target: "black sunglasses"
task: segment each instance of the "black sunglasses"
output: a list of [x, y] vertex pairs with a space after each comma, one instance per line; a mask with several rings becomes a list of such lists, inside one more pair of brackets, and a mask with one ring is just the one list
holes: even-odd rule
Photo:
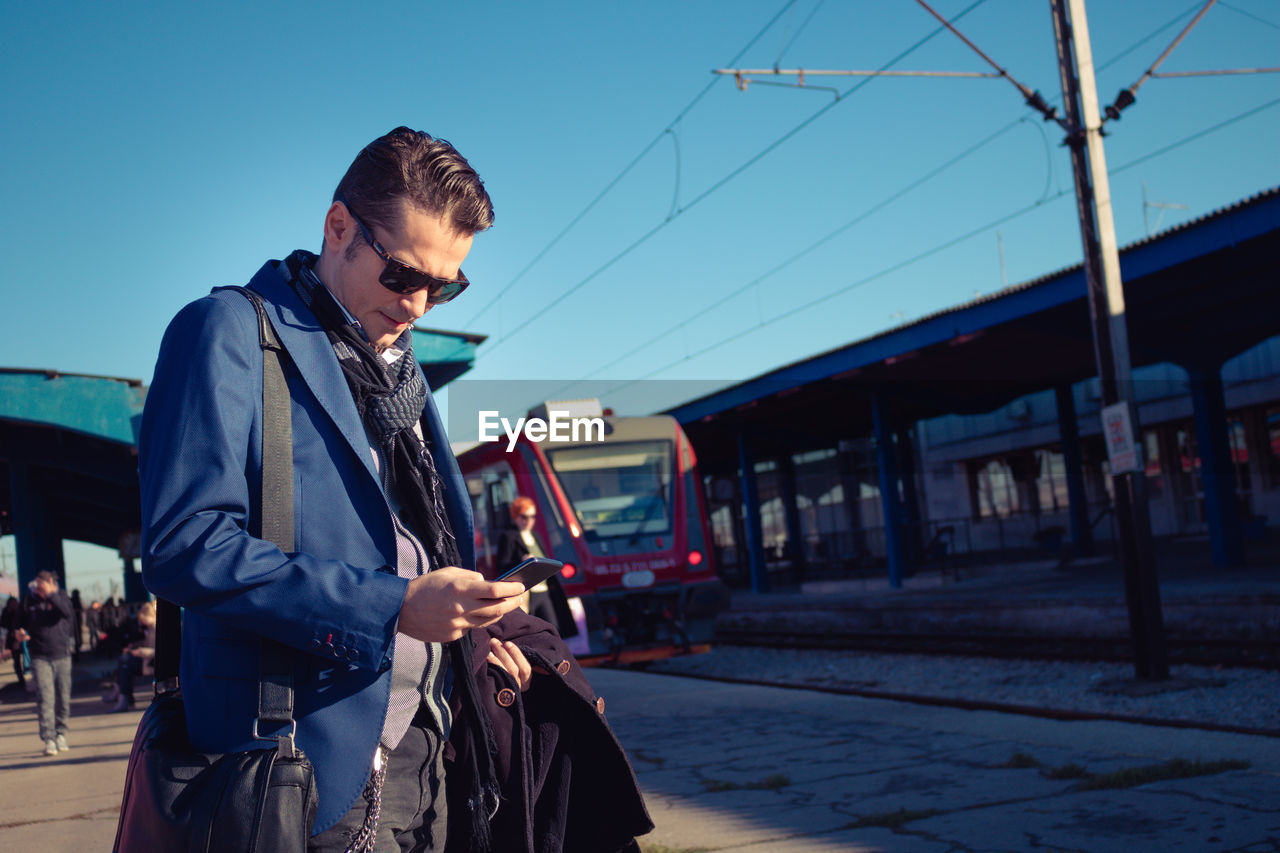
[[435, 305], [446, 303], [460, 295], [469, 285], [469, 281], [460, 269], [456, 279], [443, 279], [431, 275], [392, 257], [376, 239], [343, 198], [338, 200], [344, 203], [367, 243], [384, 262], [384, 269], [379, 277], [379, 282], [388, 289], [399, 294], [406, 295], [427, 289], [429, 303]]

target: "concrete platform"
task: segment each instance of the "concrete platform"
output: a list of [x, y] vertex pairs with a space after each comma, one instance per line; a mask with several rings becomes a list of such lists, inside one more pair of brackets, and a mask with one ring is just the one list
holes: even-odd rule
[[[886, 576], [880, 575], [806, 581], [759, 593], [734, 589], [730, 611], [720, 616], [722, 626], [744, 630], [788, 630], [905, 633], [951, 632], [1109, 637], [1127, 637], [1129, 629], [1122, 570], [1112, 557], [1104, 556], [1061, 565], [1058, 558], [1017, 563], [924, 569], [904, 579], [902, 588], [891, 589]], [[1216, 570], [1209, 559], [1207, 541], [1162, 542], [1156, 557], [1165, 627], [1171, 636], [1280, 641], [1280, 546], [1258, 545], [1253, 550], [1249, 567]]]
[[[669, 849], [746, 853], [815, 853], [1072, 850], [1089, 852], [1272, 850], [1280, 833], [1280, 739], [1175, 730], [1108, 722], [1062, 722], [999, 713], [923, 707], [889, 701], [756, 686], [712, 683], [646, 673], [594, 670], [589, 674], [598, 691], [608, 699], [608, 718], [630, 753], [657, 828], [642, 841]], [[1051, 778], [1053, 770], [1100, 775], [1172, 761], [1250, 761], [1249, 768], [1113, 790], [1090, 790], [1080, 778]], [[1041, 767], [1008, 767], [1016, 752], [1035, 760]]]
[[[607, 702], [607, 715], [632, 758], [657, 829], [643, 840], [646, 849], [738, 853], [832, 853], [836, 851], [1059, 850], [1119, 851], [1272, 849], [1280, 831], [1280, 739], [1101, 722], [1059, 722], [1005, 714], [944, 709], [801, 690], [710, 683], [640, 672], [593, 670], [588, 675]], [[97, 661], [76, 666], [69, 752], [47, 759], [35, 731], [34, 701], [17, 687], [10, 669], [0, 675], [0, 847], [46, 853], [91, 853], [110, 850], [129, 749], [140, 712], [107, 713], [99, 698], [97, 675], [105, 666]], [[1042, 770], [1076, 764], [1093, 774], [1144, 766], [1173, 759], [1249, 761], [1249, 768], [1116, 790], [1086, 791], [1077, 778], [1049, 779]], [[1043, 769], [1004, 766], [1019, 751], [1042, 763]]]
[[[111, 850], [129, 753], [141, 711], [110, 713], [101, 699], [98, 675], [113, 668], [111, 662], [96, 659], [79, 662], [73, 668], [72, 712], [67, 739], [72, 749], [53, 757], [45, 757], [37, 729], [34, 694], [26, 694], [17, 682], [9, 661], [5, 661], [0, 676], [0, 847], [6, 850], [48, 851], [52, 853], [92, 853]], [[141, 689], [139, 698], [149, 695]]]

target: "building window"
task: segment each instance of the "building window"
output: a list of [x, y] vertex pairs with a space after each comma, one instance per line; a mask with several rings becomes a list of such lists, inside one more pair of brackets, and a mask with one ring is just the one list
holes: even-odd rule
[[1035, 450], [1037, 470], [1036, 485], [1039, 508], [1043, 512], [1066, 511], [1069, 507], [1068, 487], [1063, 453], [1048, 449]]
[[1165, 492], [1164, 483], [1164, 476], [1161, 459], [1159, 435], [1156, 431], [1144, 431], [1145, 459], [1145, 474], [1147, 479], [1149, 499], [1159, 499], [1163, 497]]
[[1018, 491], [1012, 468], [1008, 461], [1002, 458], [990, 459], [976, 471], [975, 486], [979, 518], [1006, 517], [1020, 510], [1020, 505]]

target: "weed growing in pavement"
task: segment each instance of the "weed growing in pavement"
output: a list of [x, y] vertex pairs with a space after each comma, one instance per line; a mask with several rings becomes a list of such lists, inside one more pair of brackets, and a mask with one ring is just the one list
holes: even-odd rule
[[633, 758], [653, 765], [661, 769], [665, 763], [665, 757], [651, 754], [643, 749], [635, 749], [630, 751]]
[[1033, 756], [1020, 750], [1013, 752], [1010, 758], [1004, 763], [996, 766], [1002, 768], [1022, 769], [1039, 768], [1043, 766], [1041, 762]]
[[905, 808], [901, 808], [896, 811], [874, 813], [862, 816], [844, 828], [851, 829], [870, 827], [898, 828], [909, 822], [944, 813], [936, 809], [929, 809], [909, 810]]
[[763, 779], [744, 783], [739, 783], [727, 780], [709, 779], [703, 779], [704, 790], [710, 793], [737, 790], [774, 790], [789, 786], [791, 782], [790, 778], [784, 774], [771, 774]]
[[1252, 763], [1242, 760], [1223, 760], [1207, 761], [1176, 759], [1164, 763], [1124, 769], [1108, 773], [1090, 775], [1081, 787], [1091, 790], [1128, 788], [1164, 780], [1188, 778], [1250, 768]]
[[1041, 771], [1043, 776], [1052, 779], [1087, 779], [1092, 777], [1088, 770], [1083, 766], [1076, 763], [1068, 763], [1057, 767], [1047, 768]]

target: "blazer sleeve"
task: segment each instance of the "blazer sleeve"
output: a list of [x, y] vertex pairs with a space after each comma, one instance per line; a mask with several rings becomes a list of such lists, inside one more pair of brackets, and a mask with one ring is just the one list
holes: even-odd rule
[[178, 314], [164, 335], [154, 380], [146, 400], [139, 441], [144, 580], [154, 594], [217, 619], [228, 627], [264, 636], [307, 652], [337, 625], [343, 645], [355, 652], [352, 664], [384, 670], [408, 581], [375, 565], [359, 566], [318, 554], [288, 553], [248, 532], [260, 464], [252, 444], [261, 429], [262, 359], [252, 305], [237, 295], [243, 307], [211, 296], [190, 304]]

